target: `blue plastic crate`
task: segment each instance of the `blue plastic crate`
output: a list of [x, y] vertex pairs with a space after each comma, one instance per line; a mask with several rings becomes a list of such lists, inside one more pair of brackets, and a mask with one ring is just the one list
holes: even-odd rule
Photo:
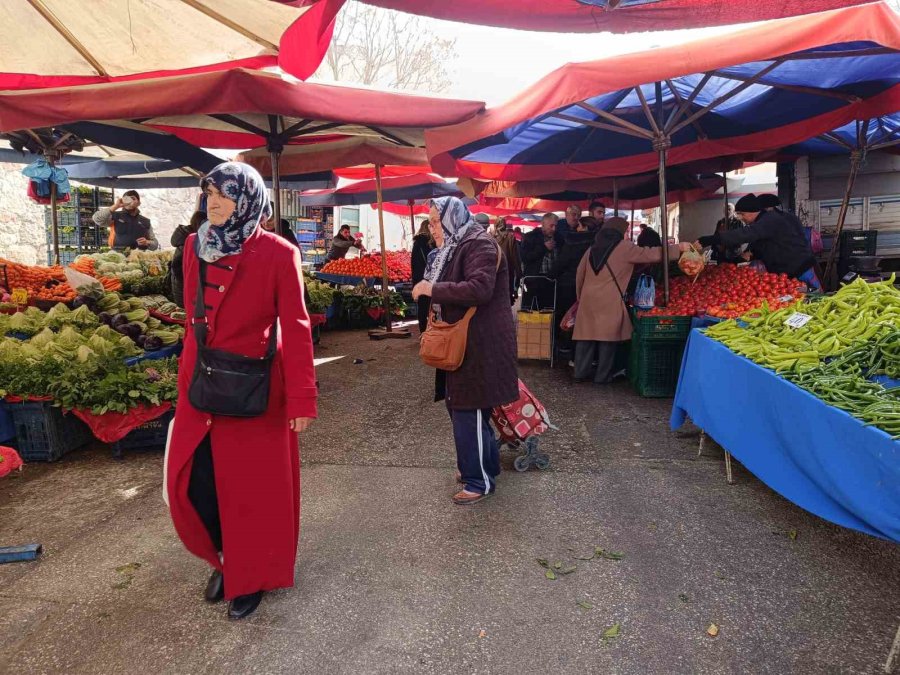
[[62, 410], [48, 402], [26, 402], [4, 404], [12, 414], [16, 437], [16, 448], [23, 461], [56, 461], [69, 452], [88, 443], [93, 438], [90, 429], [79, 419], [71, 414], [63, 414]]
[[169, 424], [174, 417], [175, 409], [171, 409], [161, 416], [142, 425], [133, 430], [120, 441], [111, 444], [114, 457], [121, 458], [124, 451], [140, 449], [145, 450], [164, 450], [167, 438]]
[[5, 403], [0, 402], [0, 443], [8, 442], [16, 437], [15, 428], [13, 421], [12, 415], [6, 407]]
[[158, 350], [146, 352], [137, 356], [128, 358], [124, 361], [127, 366], [132, 366], [144, 361], [165, 359], [174, 356], [179, 356], [183, 348], [183, 343], [179, 342], [174, 345], [164, 347]]

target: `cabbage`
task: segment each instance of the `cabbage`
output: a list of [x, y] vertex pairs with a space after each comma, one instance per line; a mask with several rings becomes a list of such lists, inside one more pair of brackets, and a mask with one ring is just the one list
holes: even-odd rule
[[37, 348], [44, 348], [55, 341], [56, 335], [50, 328], [45, 328], [45, 329], [33, 337], [29, 342], [33, 346]]
[[65, 326], [56, 337], [55, 343], [57, 344], [73, 350], [85, 342], [83, 338], [72, 326]]
[[85, 363], [90, 360], [96, 356], [95, 352], [87, 345], [83, 345], [78, 348], [76, 352], [76, 357], [79, 363]]

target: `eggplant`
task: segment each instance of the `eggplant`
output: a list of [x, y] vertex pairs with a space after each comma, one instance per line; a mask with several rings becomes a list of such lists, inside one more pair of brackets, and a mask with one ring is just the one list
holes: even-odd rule
[[127, 327], [127, 323], [125, 324], [121, 324], [117, 326], [114, 326], [114, 329], [121, 334], [130, 337], [129, 331]]
[[136, 342], [138, 346], [148, 351], [151, 351], [146, 345], [148, 338], [146, 335], [141, 335], [136, 338], [135, 342]]
[[83, 305], [87, 304], [87, 298], [79, 295], [72, 301], [72, 309], [77, 309]]
[[111, 326], [113, 315], [107, 312], [100, 312], [98, 315], [99, 320], [104, 324], [108, 326]]
[[145, 337], [144, 346], [145, 351], [155, 351], [161, 349], [163, 345], [161, 338], [154, 336], [141, 336]]
[[127, 323], [123, 326], [126, 330], [126, 334], [134, 340], [137, 341], [139, 336], [143, 335], [143, 329], [139, 324], [135, 323]]
[[128, 324], [128, 319], [122, 314], [117, 314], [113, 316], [110, 326], [118, 330], [119, 327]]

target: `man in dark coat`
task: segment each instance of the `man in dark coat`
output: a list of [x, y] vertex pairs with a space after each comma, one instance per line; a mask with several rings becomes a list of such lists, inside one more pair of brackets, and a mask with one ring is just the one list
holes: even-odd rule
[[744, 222], [745, 226], [739, 230], [720, 231], [711, 236], [699, 238], [699, 243], [704, 246], [723, 244], [728, 248], [744, 243], [751, 245], [754, 256], [762, 261], [769, 272], [787, 274], [792, 277], [806, 281], [813, 269], [815, 258], [803, 232], [776, 210], [763, 212], [756, 195], [750, 194], [741, 198], [735, 206], [736, 215]]
[[[536, 228], [523, 237], [522, 248], [522, 259], [524, 270], [523, 277], [549, 277], [558, 251], [562, 244], [557, 237], [558, 217], [552, 213], [548, 213], [543, 216], [540, 228]], [[545, 281], [533, 279], [525, 279], [522, 300], [522, 308], [531, 308], [535, 305], [539, 308], [552, 308], [554, 303], [553, 286]]]
[[[557, 294], [556, 315], [560, 320], [577, 300], [576, 284], [577, 270], [582, 259], [593, 243], [596, 233], [600, 228], [600, 223], [594, 218], [589, 216], [581, 218], [577, 229], [568, 233], [564, 245], [555, 260], [549, 276], [557, 281]], [[556, 324], [561, 349], [572, 349], [571, 338], [571, 331], [559, 331], [559, 320]]]
[[475, 308], [468, 327], [465, 354], [461, 367], [451, 372], [436, 371], [436, 400], [445, 400], [452, 420], [460, 481], [465, 488], [453, 497], [454, 504], [465, 505], [477, 503], [494, 492], [500, 470], [499, 449], [490, 425], [491, 409], [518, 399], [517, 355], [515, 329], [509, 305], [509, 274], [505, 257], [492, 237], [476, 223], [460, 199], [453, 197], [433, 199], [431, 213], [432, 233], [440, 246], [426, 274], [426, 279], [414, 287], [413, 296], [429, 295], [444, 321], [456, 324], [470, 309]]
[[645, 223], [640, 223], [640, 233], [636, 242], [639, 247], [661, 247], [662, 245], [660, 235]]
[[207, 215], [205, 211], [196, 211], [192, 216], [188, 225], [179, 225], [172, 234], [170, 243], [175, 249], [169, 269], [172, 293], [172, 300], [180, 307], [185, 307], [183, 293], [184, 282], [183, 267], [184, 245], [189, 235], [197, 232], [202, 224], [206, 221]]

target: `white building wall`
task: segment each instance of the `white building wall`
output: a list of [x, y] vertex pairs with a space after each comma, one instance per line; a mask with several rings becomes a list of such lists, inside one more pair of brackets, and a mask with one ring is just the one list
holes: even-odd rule
[[[384, 213], [385, 240], [386, 250], [411, 250], [412, 244], [412, 233], [410, 229], [410, 218], [388, 213]], [[380, 238], [378, 218], [378, 212], [369, 205], [360, 205], [359, 210], [359, 224], [360, 230], [363, 234], [363, 243], [371, 253], [380, 249]], [[342, 217], [343, 208], [339, 208], [335, 220], [335, 233], [345, 221]], [[420, 216], [415, 221], [419, 222]]]
[[[44, 206], [36, 204], [26, 196], [27, 180], [21, 173], [22, 165], [0, 163], [0, 256], [30, 265], [45, 265], [47, 261], [47, 250], [44, 217]], [[179, 224], [186, 224], [194, 210], [198, 189], [186, 189], [156, 190], [140, 190], [142, 202], [141, 212], [150, 218], [162, 248], [168, 248], [171, 234]]]

